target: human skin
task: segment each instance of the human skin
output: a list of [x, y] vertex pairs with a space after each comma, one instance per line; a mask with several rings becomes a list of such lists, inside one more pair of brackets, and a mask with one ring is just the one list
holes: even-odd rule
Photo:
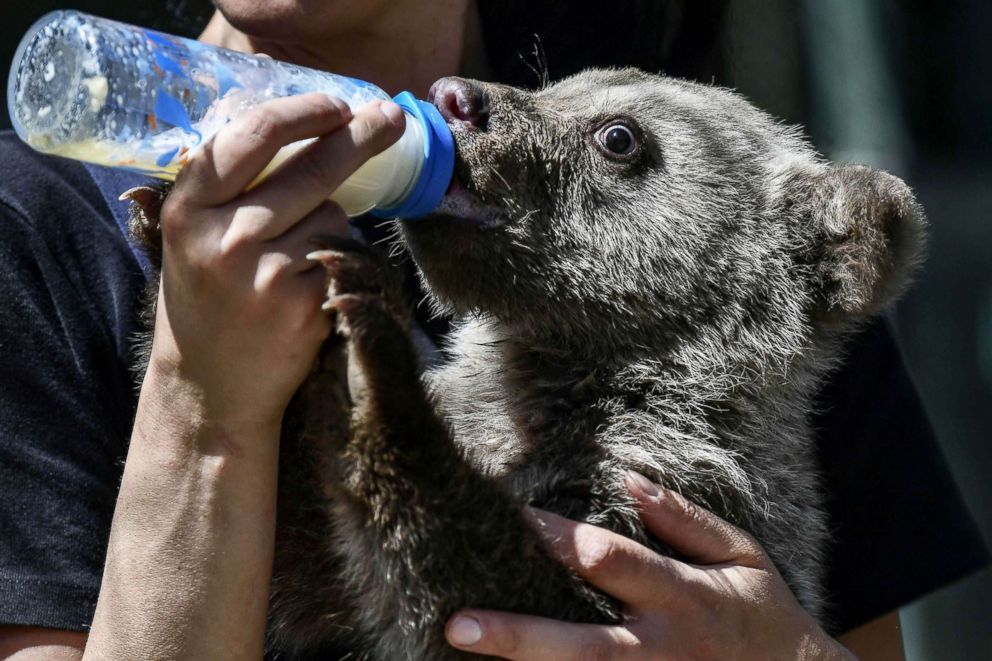
[[757, 541], [750, 535], [676, 493], [653, 484], [639, 474], [629, 472], [626, 486], [642, 507], [641, 517], [647, 530], [687, 560], [680, 561], [660, 555], [623, 536], [534, 509], [533, 521], [555, 555], [584, 578], [624, 603], [625, 621], [617, 625], [587, 625], [556, 622], [533, 617], [465, 610], [450, 621], [446, 632], [450, 642], [461, 649], [513, 659], [555, 661], [579, 658], [644, 659], [650, 658], [763, 659], [852, 659], [854, 655], [826, 635], [798, 603]]
[[[353, 117], [334, 103], [309, 96], [271, 102], [264, 109], [224, 128], [209, 151], [185, 168], [163, 211], [164, 267], [152, 354], [141, 395], [111, 535], [103, 584], [90, 636], [37, 637], [36, 631], [13, 631], [27, 641], [14, 658], [78, 658], [85, 644], [84, 658], [257, 658], [261, 655], [273, 543], [278, 436], [283, 410], [331, 328], [319, 309], [324, 295], [324, 275], [305, 259], [314, 236], [343, 233], [346, 222], [338, 208], [322, 200], [365, 159], [399, 137], [402, 121], [395, 107], [364, 109]], [[761, 550], [749, 545], [748, 555], [738, 556], [729, 537], [712, 534], [715, 524], [703, 513], [682, 525], [665, 525], [672, 499], [644, 500], [648, 528], [674, 547], [690, 549], [709, 531], [706, 560], [725, 555], [718, 563], [725, 592], [696, 592], [675, 611], [670, 600], [636, 598], [667, 593], [672, 577], [659, 570], [684, 571], [598, 529], [546, 518], [543, 525], [558, 532], [552, 547], [584, 577], [623, 600], [637, 616], [635, 625], [609, 630], [486, 611], [467, 612], [480, 624], [479, 641], [466, 649], [518, 659], [576, 658], [576, 642], [591, 643], [603, 658], [646, 658], [724, 650], [699, 644], [728, 644], [737, 652], [740, 639], [714, 640], [697, 632], [712, 631], [716, 611], [699, 605], [715, 595], [721, 622], [755, 623], [757, 650], [783, 644], [812, 658], [836, 658], [844, 652], [801, 611], [774, 570], [755, 568]], [[428, 3], [396, 1], [217, 0], [219, 9], [200, 40], [373, 80], [392, 92], [407, 89], [423, 94], [434, 79], [463, 70], [466, 61], [478, 61], [477, 26], [468, 0]], [[247, 193], [241, 192], [280, 146], [298, 138], [326, 136], [292, 167]], [[597, 550], [612, 549], [608, 557], [627, 568], [614, 576], [584, 564]], [[748, 602], [735, 596], [763, 591], [768, 599]], [[467, 631], [452, 619], [449, 636]]]

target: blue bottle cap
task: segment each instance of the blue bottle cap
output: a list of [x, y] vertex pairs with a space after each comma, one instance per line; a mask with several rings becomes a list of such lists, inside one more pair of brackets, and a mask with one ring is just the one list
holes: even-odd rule
[[370, 215], [380, 218], [397, 218], [410, 219], [426, 215], [435, 209], [440, 203], [450, 184], [453, 172], [455, 150], [453, 138], [445, 120], [432, 104], [417, 99], [409, 92], [403, 92], [392, 98], [397, 104], [422, 124], [424, 137], [424, 163], [417, 181], [410, 193], [398, 205], [391, 208], [371, 210]]

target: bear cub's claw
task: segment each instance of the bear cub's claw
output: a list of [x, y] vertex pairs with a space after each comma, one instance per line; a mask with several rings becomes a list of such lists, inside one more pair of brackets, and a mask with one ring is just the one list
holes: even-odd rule
[[394, 282], [381, 257], [363, 244], [347, 239], [321, 240], [323, 247], [308, 254], [307, 259], [321, 264], [328, 273], [327, 297], [321, 308], [334, 313], [336, 333], [349, 340], [358, 317], [370, 305], [388, 310], [389, 314], [405, 328], [408, 314], [402, 300], [401, 288]]
[[384, 296], [386, 285], [383, 270], [370, 254], [358, 252], [329, 249], [323, 249], [308, 253], [307, 259], [320, 263], [328, 272], [328, 300], [324, 305], [324, 309], [330, 309], [329, 303], [335, 296], [347, 294], [362, 293]]

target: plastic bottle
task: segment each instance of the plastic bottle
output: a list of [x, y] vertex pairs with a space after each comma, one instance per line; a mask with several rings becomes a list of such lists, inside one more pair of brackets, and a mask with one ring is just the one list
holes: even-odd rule
[[[140, 172], [171, 181], [182, 166], [228, 121], [268, 99], [316, 91], [340, 98], [354, 110], [371, 101], [390, 97], [371, 83], [221, 48], [73, 11], [55, 11], [44, 16], [30, 28], [17, 49], [8, 83], [8, 103], [11, 122], [20, 138], [39, 151]], [[432, 105], [403, 92], [393, 99], [406, 111], [406, 130], [398, 142], [362, 166], [330, 196], [352, 217], [370, 211], [380, 217], [416, 217], [434, 210], [450, 183], [454, 158], [453, 140], [444, 119]], [[301, 141], [283, 148], [260, 176], [265, 176], [310, 141]]]

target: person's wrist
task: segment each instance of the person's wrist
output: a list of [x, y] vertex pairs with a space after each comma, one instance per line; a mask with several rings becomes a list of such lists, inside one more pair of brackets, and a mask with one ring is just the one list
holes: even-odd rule
[[154, 437], [159, 446], [164, 442], [175, 449], [217, 456], [236, 457], [260, 457], [268, 460], [277, 449], [284, 407], [273, 406], [263, 410], [208, 391], [203, 385], [191, 379], [172, 361], [152, 354], [142, 385], [134, 431], [136, 437]]

